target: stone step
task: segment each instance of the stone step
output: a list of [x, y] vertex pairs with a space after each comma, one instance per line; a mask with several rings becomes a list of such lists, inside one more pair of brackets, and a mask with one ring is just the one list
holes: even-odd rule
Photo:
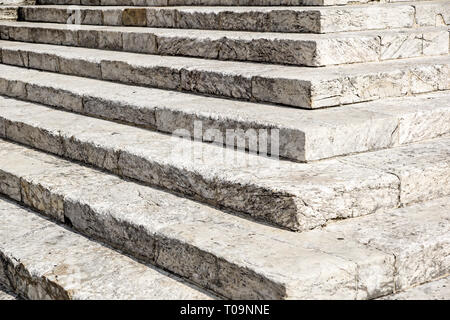
[[[403, 2], [408, 0], [36, 0], [36, 4], [47, 5], [65, 5], [69, 4], [74, 5], [90, 5], [113, 6], [124, 6], [128, 5], [133, 6], [189, 6], [193, 5], [198, 6], [300, 6], [304, 5], [315, 6], [326, 6], [339, 5], [354, 4], [358, 3], [363, 4], [369, 3], [373, 4], [384, 3], [390, 3]], [[414, 2], [420, 2], [431, 1], [429, 0], [417, 0]]]
[[42, 299], [60, 300], [73, 299], [77, 300], [92, 299], [108, 300], [151, 299], [210, 299], [214, 296], [202, 292], [179, 278], [157, 269], [137, 262], [133, 259], [73, 232], [42, 217], [29, 210], [3, 198], [0, 198], [0, 264], [1, 268], [0, 281], [8, 288], [28, 299]]
[[194, 58], [161, 56], [121, 52], [114, 52], [94, 49], [78, 48], [51, 45], [0, 41], [0, 47], [2, 51], [2, 63], [73, 75], [113, 81], [136, 85], [178, 90], [258, 102], [268, 102], [311, 109], [375, 100], [383, 98], [430, 92], [450, 89], [449, 65], [450, 55], [428, 58], [412, 58], [393, 61], [378, 62], [316, 68], [271, 65], [242, 62], [209, 60]]
[[[0, 142], [1, 192], [73, 228], [83, 234], [109, 244], [140, 259], [164, 268], [228, 298], [247, 299], [324, 299], [363, 299], [380, 297], [447, 274], [450, 270], [449, 256], [450, 240], [448, 231], [450, 198], [444, 198], [391, 211], [381, 212], [368, 216], [337, 222], [324, 229], [298, 234], [257, 223], [154, 189], [120, 179], [114, 176], [43, 153], [6, 142]], [[17, 246], [29, 244], [26, 249], [38, 256], [36, 246], [52, 237], [49, 227], [43, 235], [42, 228], [25, 225], [20, 213], [13, 213], [0, 226], [9, 231], [0, 233], [1, 237], [11, 235], [16, 228], [36, 231], [25, 237], [18, 235], [19, 243], [7, 247], [10, 252]], [[83, 267], [92, 260], [84, 249], [79, 261]], [[70, 246], [63, 242], [65, 249]]]
[[[20, 8], [20, 19], [26, 21], [71, 24], [148, 27], [155, 27], [189, 29], [225, 30], [271, 32], [306, 32], [319, 33], [417, 27], [427, 23], [427, 17], [420, 15], [423, 3], [409, 3], [394, 5], [388, 4], [351, 6], [345, 7], [250, 7], [117, 7], [83, 6], [77, 8], [63, 5], [49, 6], [26, 6]], [[434, 18], [450, 9], [449, 1], [432, 2], [440, 5], [440, 10], [434, 13]], [[417, 19], [415, 15], [415, 7], [421, 7]]]
[[1, 6], [0, 9], [0, 21], [5, 21], [3, 20], [10, 21], [16, 21], [18, 18], [18, 7], [10, 6]]
[[[241, 130], [242, 139], [246, 142], [244, 147], [254, 152], [263, 151], [256, 143], [251, 143], [250, 137], [253, 131], [257, 139], [262, 139], [266, 133], [270, 142], [273, 130], [277, 130], [278, 140], [278, 153], [280, 157], [302, 162], [327, 158], [335, 156], [386, 148], [433, 138], [450, 132], [450, 92], [446, 91], [402, 98], [393, 98], [357, 104], [343, 108], [312, 110], [296, 109], [216, 98], [202, 97], [185, 93], [133, 86], [116, 83], [39, 71], [0, 64], [0, 94], [43, 104], [87, 115], [120, 122], [168, 133], [184, 130], [195, 140], [226, 144], [226, 132], [231, 129]], [[210, 132], [221, 132], [218, 136], [210, 137]]]
[[0, 134], [10, 140], [61, 156], [86, 163], [122, 176], [167, 189], [215, 206], [222, 207], [247, 214], [256, 219], [293, 230], [302, 231], [315, 228], [325, 224], [330, 220], [372, 214], [378, 210], [432, 199], [450, 194], [450, 165], [449, 158], [450, 139], [446, 138], [384, 150], [306, 164], [289, 162], [242, 152], [231, 149], [163, 134], [112, 122], [75, 114], [9, 98], [2, 98], [0, 105]]
[[450, 276], [448, 276], [437, 280], [423, 284], [399, 293], [392, 295], [387, 296], [382, 298], [384, 300], [450, 300]]
[[9, 290], [6, 288], [0, 283], [0, 301], [5, 301], [18, 300], [19, 298]]
[[112, 27], [80, 25], [80, 26], [57, 24], [17, 22], [0, 24], [0, 30], [5, 36], [9, 33], [12, 40], [66, 45], [161, 55], [197, 57], [211, 59], [262, 62], [278, 64], [320, 66], [388, 60], [406, 58], [443, 55], [449, 53], [449, 34], [447, 28], [430, 27], [414, 29], [402, 29], [382, 31], [350, 32], [331, 34], [301, 34], [255, 33], [228, 31], [183, 30], [140, 27]]

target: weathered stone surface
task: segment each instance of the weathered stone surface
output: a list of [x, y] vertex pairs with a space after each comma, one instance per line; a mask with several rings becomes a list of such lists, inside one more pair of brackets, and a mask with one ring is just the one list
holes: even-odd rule
[[18, 8], [16, 7], [8, 7], [4, 6], [6, 7], [0, 7], [0, 21], [3, 20], [9, 20], [14, 21], [18, 19]]
[[[4, 99], [0, 115], [6, 128], [6, 138], [70, 158], [82, 161], [140, 181], [161, 186], [216, 205], [221, 205], [296, 230], [305, 230], [324, 224], [327, 220], [369, 214], [379, 209], [418, 200], [419, 198], [428, 199], [448, 193], [445, 187], [439, 189], [439, 184], [432, 186], [434, 180], [447, 181], [449, 172], [447, 163], [448, 149], [440, 147], [449, 142], [445, 139], [397, 149], [397, 157], [408, 159], [410, 154], [433, 150], [433, 157], [423, 156], [423, 162], [407, 161], [402, 170], [409, 174], [406, 179], [403, 175], [393, 173], [390, 163], [393, 154], [384, 151], [309, 164], [290, 163], [277, 161], [220, 147], [168, 136], [122, 125], [54, 110], [27, 103], [16, 103], [13, 107]], [[412, 186], [425, 176], [428, 181], [415, 190]], [[367, 163], [366, 167], [361, 166], [360, 162]], [[428, 159], [428, 166], [423, 164]], [[424, 187], [430, 185], [430, 190]]]
[[[382, 207], [395, 206], [398, 200], [397, 189], [398, 180], [395, 176], [376, 170], [364, 170], [332, 160], [328, 162], [315, 164], [298, 164], [277, 161], [216, 146], [206, 145], [200, 142], [191, 142], [168, 136], [104, 121], [80, 116], [25, 103], [21, 107], [15, 103], [13, 108], [5, 101], [1, 109], [2, 121], [5, 122], [7, 138], [60, 155], [79, 160], [152, 184], [156, 184], [214, 204], [220, 204], [290, 228], [302, 230], [317, 226], [329, 219], [370, 213]], [[341, 200], [343, 190], [348, 201], [362, 197], [367, 199], [355, 207], [342, 207]], [[373, 189], [372, 184], [377, 188], [369, 193], [365, 189]], [[30, 116], [31, 108], [36, 110]], [[273, 168], [277, 168], [276, 175]]]
[[[124, 6], [128, 5], [139, 6], [188, 6], [192, 5], [201, 6], [278, 6], [298, 6], [302, 5], [319, 6], [327, 6], [351, 4], [365, 4], [373, 1], [369, 0], [357, 0], [359, 1], [349, 0], [37, 0], [36, 3], [44, 5], [69, 4], [103, 5], [120, 5]], [[376, 0], [372, 2], [387, 3], [403, 2], [407, 0]], [[418, 0], [415, 2], [427, 1], [429, 0]], [[14, 0], [3, 0], [6, 1], [16, 1]]]
[[[346, 239], [351, 239], [383, 252], [393, 254], [395, 258], [395, 287], [397, 291], [403, 290], [415, 285], [446, 275], [450, 272], [450, 236], [449, 229], [450, 217], [449, 198], [442, 198], [442, 200], [437, 200], [395, 210], [389, 213], [372, 215], [368, 217], [362, 217], [354, 219], [350, 222], [339, 222], [328, 226], [327, 230], [335, 233]], [[439, 181], [440, 186], [445, 188], [448, 182]]]
[[[114, 11], [116, 17], [121, 17], [121, 25], [192, 29], [223, 30], [274, 32], [310, 32], [319, 33], [397, 28], [411, 28], [414, 23], [414, 7], [410, 4], [390, 5], [378, 4], [367, 6], [355, 6], [326, 8], [314, 7], [267, 7], [267, 3], [263, 3], [264, 7], [255, 7], [250, 8], [237, 6], [233, 7], [186, 7], [134, 8], [121, 7], [111, 8], [85, 6], [77, 8], [79, 17], [76, 22], [78, 24], [92, 24], [117, 25], [118, 20], [115, 19], [109, 24], [110, 20], [101, 18], [106, 10], [110, 16]], [[67, 6], [29, 6], [20, 8], [25, 21], [66, 23], [69, 19]], [[69, 23], [76, 23], [73, 18]]]
[[10, 292], [10, 290], [6, 289], [1, 283], [0, 285], [0, 301], [6, 301], [17, 300], [18, 298], [17, 296]]
[[[30, 42], [42, 42], [52, 44], [60, 44], [73, 39], [70, 45], [75, 46], [166, 55], [177, 55], [226, 60], [250, 61], [297, 65], [320, 66], [360, 62], [380, 61], [391, 59], [448, 54], [448, 28], [427, 27], [416, 29], [401, 29], [393, 31], [388, 30], [326, 34], [303, 34], [257, 33], [205, 30], [188, 30], [176, 29], [111, 27], [79, 25], [75, 31], [72, 26], [57, 24], [27, 23], [21, 22], [12, 24], [2, 23], [0, 27], [5, 39], [10, 38]], [[59, 37], [51, 38], [45, 36], [46, 32], [58, 33]], [[22, 29], [29, 30], [26, 34]], [[21, 30], [17, 35], [17, 30]]]
[[419, 2], [414, 5], [416, 12], [415, 14], [416, 22], [419, 26], [450, 26], [450, 3], [447, 1], [431, 1], [429, 2]]
[[221, 99], [195, 96], [188, 94], [141, 87], [137, 87], [102, 81], [41, 72], [0, 65], [0, 94], [14, 97], [18, 95], [27, 100], [106, 119], [123, 121], [135, 125], [170, 133], [180, 129], [188, 130], [193, 137], [195, 121], [200, 121], [200, 125], [195, 126], [202, 132], [199, 138], [207, 141], [207, 130], [219, 130], [224, 137], [227, 129], [238, 128], [244, 131], [262, 129], [266, 132], [272, 129], [279, 129], [279, 153], [281, 157], [302, 161], [316, 160], [334, 156], [384, 148], [430, 139], [450, 132], [450, 97], [447, 92], [428, 94], [418, 97], [397, 98], [387, 99], [339, 108], [312, 111]]
[[[311, 109], [380, 99], [388, 97], [405, 96], [409, 93], [422, 93], [450, 89], [450, 81], [448, 75], [450, 56], [427, 58], [406, 59], [394, 61], [330, 67], [323, 69], [253, 64], [241, 62], [218, 61], [180, 57], [155, 56], [79, 48], [69, 48], [39, 44], [20, 44], [20, 50], [42, 56], [43, 66], [34, 66], [34, 68], [50, 70], [45, 66], [50, 59], [57, 59], [60, 65], [69, 64], [74, 59], [89, 67], [68, 70], [68, 74], [97, 77], [101, 76], [93, 72], [100, 69], [102, 79], [167, 89], [181, 89], [192, 92], [264, 102], [271, 102]], [[19, 49], [16, 43], [1, 41], [0, 45], [3, 51]]]
[[[69, 219], [72, 227], [89, 236], [98, 238], [135, 255], [186, 277], [228, 297], [237, 298], [373, 298], [394, 292], [394, 276], [410, 277], [415, 274], [412, 269], [404, 268], [394, 274], [395, 259], [392, 252], [384, 252], [349, 237], [342, 239], [343, 230], [353, 230], [365, 227], [355, 219], [341, 222], [337, 230], [328, 229], [297, 234], [252, 222], [173, 195], [139, 185], [29, 149], [1, 141], [0, 168], [32, 185], [36, 184], [56, 195], [65, 203], [65, 219]], [[397, 241], [391, 246], [410, 246], [410, 254], [426, 256], [428, 251], [422, 249], [419, 240], [429, 237], [436, 247], [444, 246], [448, 235], [442, 235], [443, 223], [448, 217], [448, 197], [423, 206], [407, 208], [414, 217], [405, 225], [405, 214], [381, 213], [368, 217], [366, 234], [377, 221], [385, 221], [386, 216], [398, 216], [398, 228], [384, 228], [383, 232]], [[421, 226], [422, 216], [427, 218], [427, 235], [409, 238], [407, 243], [394, 235]], [[445, 256], [436, 254], [434, 260], [443, 272], [449, 267]], [[38, 166], [41, 173], [29, 172]], [[261, 243], [265, 244], [265, 250], [260, 250]], [[424, 273], [421, 277], [426, 278], [428, 274]]]
[[[393, 174], [399, 178], [401, 183], [400, 194], [400, 203], [407, 204], [414, 202], [421, 202], [430, 199], [441, 197], [450, 193], [450, 145], [448, 139], [436, 140], [434, 144], [419, 143], [408, 146], [361, 155], [350, 156], [348, 159], [353, 165], [357, 163], [366, 168], [377, 168]], [[430, 166], [430, 157], [434, 159], [436, 165]], [[348, 161], [344, 159], [341, 161]]]
[[446, 277], [441, 279], [426, 283], [396, 294], [387, 296], [382, 298], [384, 300], [450, 300], [450, 277]]
[[0, 198], [0, 263], [2, 270], [0, 281], [19, 294], [29, 299], [169, 299], [210, 299], [210, 296], [174, 277], [160, 270], [141, 264], [130, 258], [81, 236], [38, 216], [27, 210], [2, 198]]

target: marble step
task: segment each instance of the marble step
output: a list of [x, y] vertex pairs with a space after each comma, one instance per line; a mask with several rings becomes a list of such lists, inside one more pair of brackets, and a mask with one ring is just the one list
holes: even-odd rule
[[[110, 6], [185, 6], [268, 6], [301, 6], [305, 5], [312, 6], [327, 6], [353, 4], [364, 4], [368, 3], [376, 5], [380, 3], [389, 3], [404, 2], [408, 0], [36, 0], [36, 4], [45, 5], [87, 5]], [[429, 1], [431, 0], [416, 0], [415, 3]]]
[[19, 298], [9, 290], [6, 288], [0, 283], [0, 302], [3, 301], [7, 301], [18, 300]]
[[186, 29], [225, 30], [271, 32], [293, 32], [322, 33], [387, 29], [398, 28], [414, 28], [430, 24], [427, 22], [432, 19], [435, 21], [433, 26], [446, 24], [437, 17], [450, 13], [450, 2], [441, 0], [432, 2], [436, 8], [433, 12], [428, 4], [411, 2], [394, 5], [389, 4], [352, 6], [344, 7], [249, 7], [118, 7], [84, 6], [76, 8], [62, 5], [50, 6], [22, 6], [19, 11], [21, 20], [36, 22], [47, 22], [67, 24], [75, 24], [147, 27], [156, 27]]
[[428, 27], [415, 29], [405, 29], [327, 34], [302, 34], [256, 33], [229, 31], [213, 31], [170, 29], [139, 27], [111, 27], [82, 25], [74, 27], [61, 24], [17, 22], [0, 24], [0, 32], [7, 38], [23, 41], [65, 45], [160, 55], [197, 57], [211, 59], [259, 62], [294, 65], [320, 66], [379, 61], [407, 58], [444, 55], [449, 53], [449, 34], [447, 28]]
[[[296, 109], [216, 98], [202, 97], [185, 93], [133, 86], [98, 80], [39, 71], [0, 64], [0, 94], [18, 98], [108, 120], [118, 121], [137, 126], [168, 133], [175, 133], [180, 130], [186, 131], [190, 137], [200, 141], [213, 142], [226, 145], [226, 130], [236, 130], [246, 142], [240, 149], [246, 147], [255, 153], [264, 149], [256, 143], [251, 143], [252, 132], [260, 140], [266, 133], [270, 142], [272, 131], [278, 135], [278, 153], [280, 157], [302, 162], [322, 159], [340, 155], [376, 150], [434, 138], [450, 132], [450, 92], [446, 91], [402, 98], [393, 98], [357, 104], [343, 108], [312, 110]], [[218, 136], [211, 136], [210, 132], [219, 132]]]
[[0, 21], [16, 21], [18, 18], [18, 7], [10, 6], [0, 6]]
[[[402, 208], [337, 222], [323, 229], [297, 234], [258, 223], [154, 189], [120, 179], [114, 176], [18, 145], [0, 141], [0, 183], [0, 192], [29, 206], [87, 236], [109, 244], [133, 256], [184, 277], [203, 287], [229, 298], [244, 299], [364, 299], [381, 297], [439, 277], [448, 273], [450, 268], [449, 257], [450, 240], [448, 231], [450, 198], [443, 198]], [[0, 227], [7, 228], [8, 232], [0, 232], [1, 238], [10, 235], [18, 228], [36, 231], [26, 237], [18, 234], [19, 243], [12, 242], [8, 248], [10, 252], [23, 243], [30, 243], [26, 248], [41, 258], [34, 247], [54, 236], [50, 230], [25, 225], [21, 214], [14, 212]], [[79, 262], [90, 264], [91, 259], [84, 249]]]
[[148, 185], [154, 185], [212, 205], [243, 213], [253, 218], [296, 231], [304, 231], [321, 226], [332, 220], [371, 214], [379, 210], [432, 199], [450, 194], [449, 137], [383, 150], [305, 164], [278, 160], [274, 156], [266, 157], [169, 135], [67, 112], [9, 98], [2, 98], [0, 106], [0, 132], [5, 138], [67, 158], [83, 162], [127, 178], [135, 179]]
[[448, 276], [443, 278], [436, 280], [423, 284], [417, 286], [396, 294], [386, 296], [381, 299], [386, 300], [450, 300], [450, 276]]
[[2, 51], [2, 63], [67, 74], [125, 83], [129, 84], [190, 92], [257, 102], [268, 102], [310, 109], [333, 106], [343, 105], [392, 97], [445, 90], [450, 89], [449, 65], [450, 56], [402, 59], [400, 60], [315, 68], [259, 64], [246, 62], [220, 61], [183, 57], [173, 57], [60, 46], [8, 41], [0, 41], [0, 47]]
[[102, 300], [169, 299], [173, 300], [177, 299], [212, 299], [212, 295], [204, 293], [179, 278], [157, 269], [137, 262], [133, 259], [73, 232], [60, 225], [56, 224], [17, 204], [0, 197], [0, 282], [12, 291], [27, 299], [71, 300], [98, 299]]

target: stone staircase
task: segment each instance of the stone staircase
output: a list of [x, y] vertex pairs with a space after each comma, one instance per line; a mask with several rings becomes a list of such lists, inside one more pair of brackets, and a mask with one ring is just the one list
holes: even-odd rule
[[449, 294], [429, 293], [430, 288], [442, 288], [440, 278], [450, 275], [450, 62], [449, 45], [450, 1], [242, 0], [39, 0], [36, 4], [8, 3], [1, 10], [0, 39], [0, 283], [15, 296], [28, 299], [399, 299], [411, 297], [423, 283], [430, 298]]

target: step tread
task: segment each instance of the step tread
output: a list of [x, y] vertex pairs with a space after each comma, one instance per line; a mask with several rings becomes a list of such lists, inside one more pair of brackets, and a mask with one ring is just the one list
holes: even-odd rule
[[[391, 28], [409, 28], [430, 25], [445, 25], [437, 17], [441, 15], [446, 17], [450, 7], [446, 1], [434, 1], [425, 4], [420, 2], [370, 4], [328, 7], [236, 7], [206, 7], [202, 6], [162, 7], [135, 7], [119, 6], [113, 7], [91, 6], [83, 6], [79, 8], [83, 14], [79, 16], [81, 24], [150, 26], [159, 27], [197, 29], [247, 30], [252, 31], [298, 32], [326, 33], [331, 32], [380, 29]], [[42, 21], [66, 23], [72, 13], [67, 11], [67, 6], [55, 5], [57, 6], [27, 6], [22, 9], [22, 19], [30, 21]]]
[[387, 296], [381, 299], [386, 300], [450, 300], [450, 276], [444, 278], [420, 285], [417, 286], [396, 294]]
[[12, 293], [7, 289], [0, 283], [0, 301], [5, 301], [18, 300], [18, 297]]
[[[364, 4], [378, 5], [378, 1], [366, 0], [286, 0], [37, 0], [37, 4], [75, 4], [92, 5], [92, 4], [104, 6], [117, 5], [150, 6], [179, 6], [183, 5], [196, 6], [264, 6], [282, 6], [286, 7], [295, 6], [302, 6], [304, 5], [321, 7], [324, 6], [343, 6], [349, 4], [353, 5]], [[392, 4], [404, 2], [406, 0], [388, 0]], [[416, 3], [433, 1], [431, 0], [415, 0]]]
[[[82, 47], [103, 48], [102, 43], [110, 41], [116, 46], [107, 48], [122, 51], [166, 55], [187, 56], [211, 59], [259, 62], [294, 65], [321, 66], [376, 61], [448, 54], [448, 27], [427, 27], [412, 29], [382, 30], [374, 31], [343, 32], [332, 34], [303, 34], [235, 31], [154, 28], [146, 27], [132, 27], [58, 24], [33, 22], [17, 22], [13, 24], [1, 24], [4, 34], [10, 33], [12, 39], [34, 42], [41, 42], [37, 33], [34, 39], [21, 38], [20, 34], [28, 30], [32, 33], [45, 32], [59, 32], [65, 34], [67, 39], [72, 37], [79, 40], [64, 44]], [[44, 42], [59, 44], [57, 36]], [[99, 39], [93, 44], [94, 37]], [[24, 30], [15, 30], [20, 27]]]
[[[224, 11], [237, 12], [244, 12], [248, 11], [259, 12], [259, 11], [264, 12], [275, 10], [276, 11], [326, 11], [362, 8], [372, 8], [385, 7], [390, 8], [410, 6], [416, 4], [423, 4], [423, 1], [403, 1], [395, 3], [383, 3], [377, 2], [362, 4], [355, 3], [350, 6], [310, 6], [306, 5], [278, 6], [265, 5], [255, 6], [229, 6], [225, 5], [219, 6], [215, 5], [211, 6], [174, 5], [170, 6], [145, 6], [123, 5], [108, 5], [110, 6], [92, 5], [87, 4], [80, 6], [80, 10], [90, 10], [94, 9], [99, 10], [108, 10], [133, 8], [158, 10], [159, 9], [196, 11], [205, 12], [220, 12]], [[64, 9], [72, 5], [64, 4], [37, 4], [24, 6], [22, 8], [51, 8]], [[447, 0], [427, 0], [427, 4], [438, 3], [445, 3]]]
[[18, 205], [0, 198], [0, 253], [6, 264], [2, 266], [7, 270], [10, 288], [29, 299], [136, 299], [211, 299], [209, 295], [205, 294], [173, 276], [149, 266], [143, 265], [124, 255], [70, 231], [43, 218]]
[[1, 21], [2, 25], [20, 26], [62, 30], [66, 30], [75, 27], [80, 30], [95, 30], [117, 32], [150, 33], [162, 37], [188, 37], [202, 39], [218, 40], [224, 38], [237, 39], [249, 41], [258, 39], [275, 40], [317, 41], [348, 38], [363, 37], [371, 37], [388, 35], [392, 36], [398, 33], [405, 34], [414, 34], [422, 32], [433, 32], [448, 31], [448, 27], [444, 26], [428, 26], [413, 28], [405, 28], [378, 30], [372, 30], [354, 31], [319, 34], [307, 33], [291, 33], [269, 32], [247, 31], [225, 30], [207, 30], [154, 27], [100, 25], [74, 24], [68, 24], [47, 22], [19, 21]]
[[[2, 49], [30, 52], [40, 57], [36, 62], [36, 68], [115, 81], [167, 89], [182, 89], [186, 91], [264, 102], [270, 102], [307, 108], [316, 108], [374, 100], [395, 96], [403, 96], [409, 93], [420, 93], [450, 89], [450, 80], [448, 76], [450, 60], [450, 55], [436, 57], [412, 58], [390, 61], [365, 63], [318, 68], [287, 66], [231, 61], [222, 61], [183, 57], [163, 56], [43, 44], [14, 42], [1, 40], [0, 45]], [[56, 66], [66, 65], [66, 70], [55, 70], [55, 59], [59, 60]], [[75, 60], [77, 68], [72, 67]]]
[[[394, 98], [352, 105], [345, 108], [322, 109], [313, 111], [207, 97], [201, 97], [186, 93], [139, 87], [104, 81], [46, 72], [5, 65], [0, 65], [0, 80], [5, 81], [0, 87], [0, 94], [7, 95], [111, 120], [118, 120], [156, 130], [171, 133], [178, 129], [186, 129], [193, 135], [194, 121], [200, 121], [203, 129], [218, 129], [222, 132], [231, 127], [245, 130], [279, 128], [279, 153], [281, 157], [300, 161], [321, 159], [333, 156], [384, 148], [432, 138], [450, 132], [450, 92], [447, 91], [403, 98]], [[17, 87], [15, 91], [11, 89], [12, 83]], [[22, 83], [23, 91], [17, 88]], [[396, 128], [397, 134], [391, 134]]]
[[450, 163], [448, 138], [441, 139], [401, 147], [305, 164], [276, 160], [213, 145], [188, 140], [112, 122], [57, 110], [35, 104], [1, 97], [0, 118], [7, 138], [73, 159], [81, 160], [95, 166], [119, 173], [124, 176], [173, 190], [206, 202], [231, 208], [294, 230], [307, 230], [324, 224], [329, 220], [373, 213], [380, 209], [443, 196], [449, 192]]
[[[257, 223], [164, 192], [123, 180], [105, 173], [60, 159], [56, 157], [6, 142], [0, 141], [0, 169], [7, 178], [3, 180], [10, 187], [1, 191], [15, 197], [22, 191], [21, 200], [51, 215], [58, 210], [77, 230], [118, 243], [124, 248], [146, 254], [154, 263], [191, 279], [230, 298], [372, 298], [392, 293], [395, 288], [403, 288], [435, 278], [449, 271], [448, 252], [450, 238], [448, 232], [450, 198], [445, 198], [411, 206], [335, 223], [324, 229], [298, 234]], [[156, 245], [147, 245], [151, 237], [158, 239]], [[156, 253], [149, 252], [149, 248], [158, 248]], [[25, 189], [18, 186], [18, 177]], [[265, 250], [260, 250], [263, 242]]]

